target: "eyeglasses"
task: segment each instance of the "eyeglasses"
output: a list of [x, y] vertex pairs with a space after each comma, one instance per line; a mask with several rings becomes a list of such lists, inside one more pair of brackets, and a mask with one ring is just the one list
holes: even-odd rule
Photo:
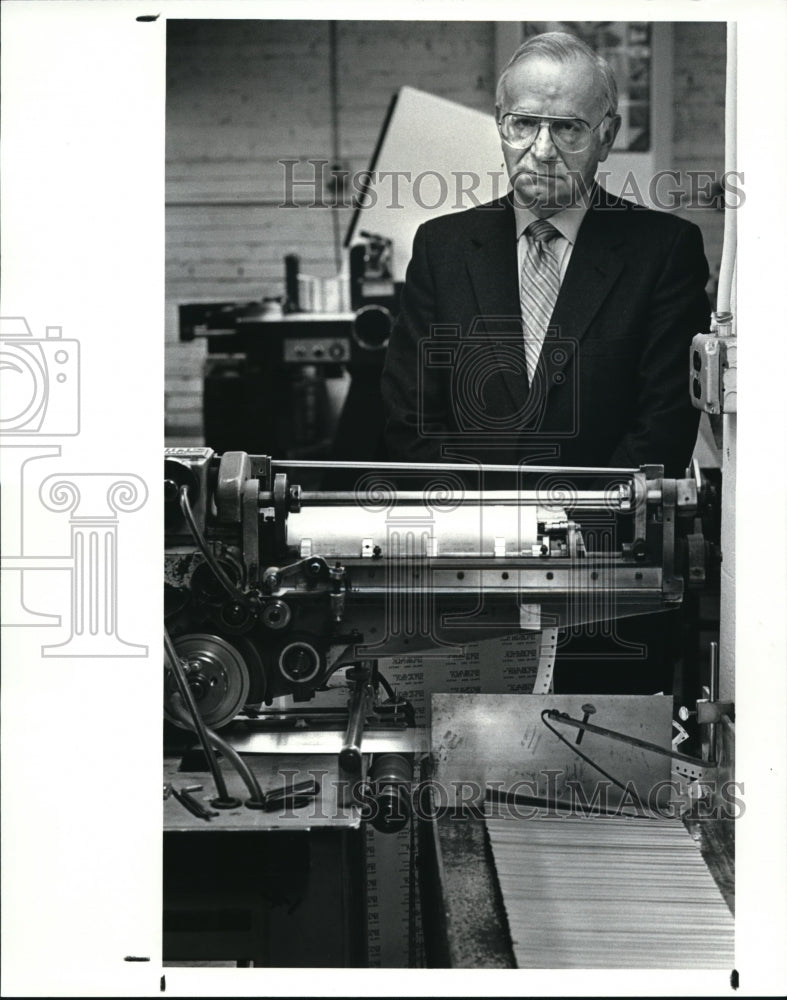
[[498, 123], [500, 133], [505, 142], [515, 148], [526, 149], [535, 142], [543, 124], [548, 124], [551, 140], [555, 147], [562, 152], [575, 153], [582, 152], [588, 148], [592, 135], [609, 115], [608, 110], [599, 122], [594, 126], [579, 118], [557, 117], [534, 115], [514, 112], [503, 115]]

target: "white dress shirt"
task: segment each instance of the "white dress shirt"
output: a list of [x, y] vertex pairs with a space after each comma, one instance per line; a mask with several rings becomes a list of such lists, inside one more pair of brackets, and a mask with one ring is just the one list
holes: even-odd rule
[[[547, 219], [560, 233], [551, 242], [551, 247], [554, 251], [559, 263], [561, 284], [563, 281], [578, 233], [587, 209], [585, 204], [564, 208]], [[529, 224], [539, 218], [527, 208], [515, 204], [514, 208], [518, 250], [518, 273], [521, 274], [528, 246], [528, 241], [525, 230]]]

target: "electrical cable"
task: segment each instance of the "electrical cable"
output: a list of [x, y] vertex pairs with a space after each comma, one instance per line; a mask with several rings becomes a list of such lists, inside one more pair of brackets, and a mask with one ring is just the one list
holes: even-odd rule
[[406, 699], [400, 698], [390, 683], [378, 669], [375, 674], [376, 678], [382, 686], [390, 701], [400, 706], [405, 718], [406, 725], [415, 727], [415, 711], [411, 702]]
[[202, 555], [218, 580], [234, 600], [245, 601], [245, 596], [241, 590], [236, 587], [219, 564], [201, 532], [194, 517], [188, 497], [188, 486], [182, 485], [179, 494], [180, 506], [192, 535]]
[[[187, 592], [184, 596], [180, 597], [180, 605], [165, 612], [164, 617], [165, 621], [169, 621], [185, 610], [189, 603], [190, 597]], [[166, 597], [166, 584], [165, 586], [165, 599]], [[174, 587], [169, 589], [174, 592]]]
[[389, 698], [393, 700], [396, 696], [395, 692], [391, 685], [381, 672], [378, 669], [376, 677], [380, 684], [384, 689]]
[[[244, 782], [252, 798], [245, 803], [250, 808], [263, 808], [265, 804], [265, 795], [253, 773], [238, 752], [226, 741], [211, 729], [205, 726], [205, 732], [212, 747], [221, 752], [236, 770]], [[172, 707], [173, 711], [182, 721], [187, 722], [188, 718], [182, 706], [175, 703]]]

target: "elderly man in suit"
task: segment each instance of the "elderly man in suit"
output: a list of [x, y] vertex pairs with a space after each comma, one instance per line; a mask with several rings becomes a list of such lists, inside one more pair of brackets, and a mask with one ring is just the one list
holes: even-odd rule
[[[598, 165], [606, 159], [619, 129], [616, 84], [609, 65], [580, 40], [566, 33], [548, 33], [531, 38], [518, 49], [502, 73], [498, 86], [496, 116], [511, 187], [506, 198], [426, 222], [416, 233], [398, 320], [389, 344], [382, 382], [389, 458], [409, 462], [457, 461], [616, 468], [660, 463], [668, 476], [681, 476], [690, 460], [699, 418], [688, 397], [687, 366], [692, 335], [708, 329], [707, 267], [699, 228], [670, 214], [645, 209], [606, 192], [595, 180]], [[616, 623], [614, 635], [584, 637], [557, 657], [556, 690], [643, 691], [670, 689], [673, 655], [664, 645], [677, 642], [677, 619], [670, 621], [633, 619]], [[604, 670], [584, 670], [587, 659], [604, 660]], [[641, 662], [643, 645], [648, 648], [647, 667]]]
[[496, 114], [511, 189], [502, 200], [425, 222], [416, 234], [399, 317], [389, 345], [382, 386], [387, 415], [386, 438], [390, 459], [426, 462], [460, 460], [578, 466], [635, 467], [648, 463], [663, 464], [667, 475], [681, 476], [691, 455], [699, 419], [687, 396], [687, 361], [692, 335], [708, 329], [707, 266], [698, 227], [665, 213], [648, 210], [611, 195], [595, 182], [597, 168], [607, 157], [619, 128], [616, 84], [609, 65], [575, 36], [556, 32], [532, 37], [515, 52], [499, 80]]

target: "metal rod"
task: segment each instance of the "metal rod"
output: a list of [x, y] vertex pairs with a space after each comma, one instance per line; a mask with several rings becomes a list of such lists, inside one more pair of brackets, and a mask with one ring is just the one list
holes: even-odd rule
[[719, 670], [719, 643], [713, 640], [710, 644], [710, 669], [709, 692], [709, 699], [712, 703], [718, 700]]
[[337, 462], [325, 460], [287, 460], [271, 459], [272, 466], [284, 468], [317, 468], [371, 470], [383, 473], [387, 471], [430, 472], [460, 471], [493, 472], [543, 473], [611, 475], [631, 475], [641, 470], [637, 468], [622, 468], [563, 466], [534, 466], [514, 464], [486, 465], [467, 463], [450, 463], [364, 462], [360, 461], [344, 462]]
[[[709, 688], [709, 701], [712, 704], [718, 700], [719, 674], [719, 643], [713, 640], [710, 644], [710, 665]], [[708, 753], [711, 760], [716, 760], [716, 724], [712, 722], [708, 724]]]
[[361, 745], [364, 727], [373, 703], [373, 690], [371, 684], [372, 669], [367, 666], [359, 666], [353, 679], [354, 685], [349, 704], [349, 716], [346, 730], [339, 756], [339, 763], [342, 770], [353, 775], [359, 774], [361, 769]]
[[[626, 504], [631, 504], [631, 496], [615, 497], [603, 491], [582, 491], [564, 500], [558, 497], [549, 497], [533, 491], [512, 492], [508, 491], [468, 491], [455, 498], [465, 504], [491, 505], [496, 504], [513, 504], [525, 506], [563, 507], [575, 508], [579, 507], [621, 509]], [[339, 506], [352, 503], [358, 504], [364, 501], [363, 496], [351, 491], [301, 491], [300, 498], [302, 504], [318, 504], [322, 506]], [[431, 501], [424, 491], [400, 491], [394, 490], [389, 497], [384, 497], [383, 501], [390, 499], [396, 504], [430, 502], [438, 511], [442, 502], [438, 496]], [[271, 503], [271, 493], [260, 493], [260, 502]], [[450, 496], [445, 501], [446, 505], [454, 503], [454, 498]]]
[[715, 759], [705, 760], [691, 757], [671, 750], [665, 749], [657, 745], [632, 736], [597, 726], [568, 716], [555, 710], [550, 710], [546, 714], [552, 721], [561, 723], [602, 736], [648, 750], [660, 755], [699, 767], [715, 766]]

